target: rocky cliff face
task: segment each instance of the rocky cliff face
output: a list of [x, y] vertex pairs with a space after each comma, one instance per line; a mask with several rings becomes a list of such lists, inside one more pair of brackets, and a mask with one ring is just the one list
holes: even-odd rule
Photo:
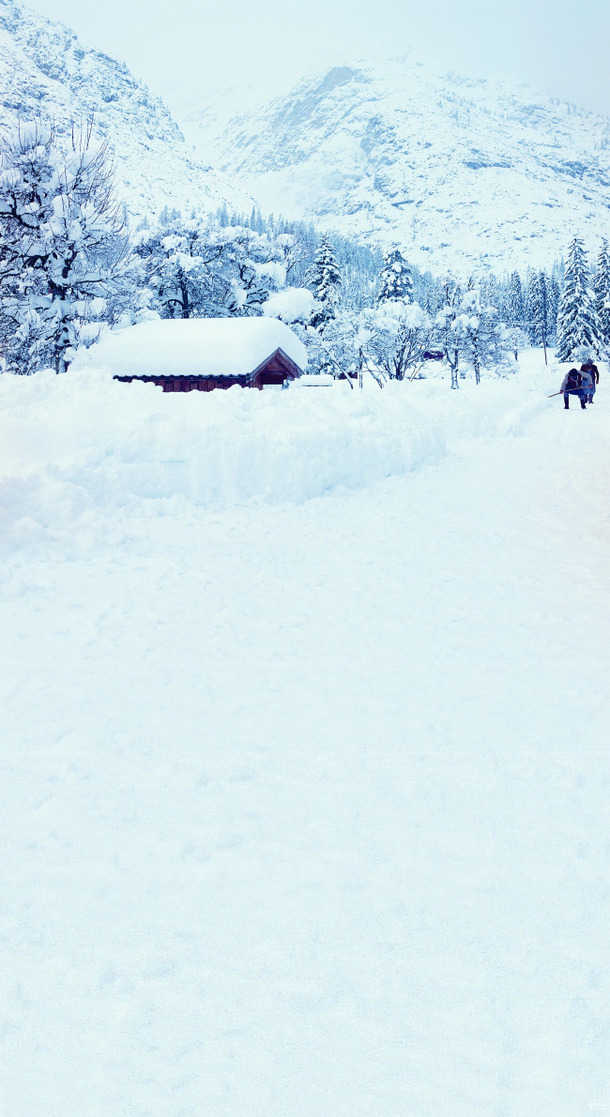
[[108, 138], [116, 158], [117, 189], [135, 217], [153, 213], [167, 204], [187, 211], [193, 205], [214, 209], [225, 200], [231, 206], [240, 207], [244, 201], [223, 176], [199, 164], [164, 104], [135, 79], [125, 65], [80, 44], [75, 34], [61, 24], [43, 18], [15, 0], [0, 0], [0, 123], [8, 124], [19, 116], [25, 119], [40, 116], [54, 120], [59, 132], [69, 129], [73, 120], [82, 121], [94, 117], [96, 132]]
[[365, 66], [336, 68], [302, 82], [286, 97], [227, 122], [211, 120], [209, 112], [191, 113], [185, 124], [192, 137], [198, 132], [220, 168], [238, 175], [263, 208], [312, 219], [324, 228], [382, 244], [399, 243], [419, 266], [467, 268], [482, 258], [496, 268], [551, 265], [577, 232], [594, 248], [610, 230], [610, 121], [506, 81], [479, 80], [435, 72], [430, 68], [407, 59], [380, 70]]

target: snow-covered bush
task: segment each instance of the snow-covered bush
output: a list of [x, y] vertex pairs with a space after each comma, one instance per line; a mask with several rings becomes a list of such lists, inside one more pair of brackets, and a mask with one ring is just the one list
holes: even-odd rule
[[263, 314], [270, 317], [276, 317], [288, 324], [307, 324], [318, 305], [312, 293], [308, 288], [294, 287], [288, 287], [269, 296], [262, 306]]

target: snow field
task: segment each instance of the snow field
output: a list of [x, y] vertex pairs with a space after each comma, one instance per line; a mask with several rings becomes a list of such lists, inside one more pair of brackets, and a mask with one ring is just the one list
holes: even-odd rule
[[[366, 391], [237, 392], [179, 399], [139, 388], [119, 410], [113, 385], [56, 378], [0, 382], [4, 482], [2, 628], [9, 653], [0, 678], [3, 718], [0, 799], [3, 835], [0, 973], [3, 1117], [162, 1117], [173, 1116], [408, 1117], [575, 1117], [609, 1105], [608, 857], [608, 434], [604, 368], [596, 405], [583, 414], [546, 397], [561, 380], [529, 357], [516, 377], [454, 392], [435, 380]], [[204, 482], [163, 471], [167, 458], [197, 454], [202, 430], [213, 432], [225, 473], [210, 498]], [[279, 424], [293, 455], [322, 458], [290, 481], [292, 497], [281, 502], [271, 473], [279, 461]], [[229, 451], [264, 433], [255, 491]], [[343, 480], [354, 444], [365, 460], [351, 486]], [[385, 427], [404, 449], [393, 457], [383, 448]], [[157, 465], [160, 477], [147, 490], [141, 479]]]

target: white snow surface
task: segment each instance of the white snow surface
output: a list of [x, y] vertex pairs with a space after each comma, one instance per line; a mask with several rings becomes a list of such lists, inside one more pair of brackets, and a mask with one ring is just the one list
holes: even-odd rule
[[0, 494], [2, 673], [0, 981], [0, 1110], [4, 1117], [323, 1117], [577, 1117], [610, 1107], [609, 826], [608, 490], [610, 422], [605, 365], [594, 407], [565, 411], [556, 391], [563, 372], [526, 353], [516, 375], [450, 391], [442, 377], [352, 392], [346, 383], [315, 392], [243, 390], [176, 396], [144, 384], [122, 385], [94, 372], [0, 378]]
[[307, 364], [307, 353], [304, 345], [288, 326], [279, 320], [263, 317], [214, 318], [150, 320], [116, 331], [105, 332], [98, 344], [79, 352], [73, 366], [75, 370], [97, 368], [119, 375], [173, 375], [226, 376], [249, 375], [279, 348], [303, 370]]

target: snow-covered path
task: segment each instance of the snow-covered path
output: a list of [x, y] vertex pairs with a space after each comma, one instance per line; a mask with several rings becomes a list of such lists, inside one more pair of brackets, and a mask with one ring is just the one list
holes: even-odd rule
[[609, 698], [609, 405], [602, 393], [586, 414], [536, 404], [502, 437], [455, 438], [447, 457], [417, 472], [300, 503], [205, 510], [184, 501], [146, 502], [79, 511], [78, 534], [61, 533], [6, 558], [2, 610], [10, 650], [2, 674], [3, 897], [0, 930], [2, 1012], [0, 1109], [4, 1117], [486, 1117], [575, 1117], [610, 1110]]

